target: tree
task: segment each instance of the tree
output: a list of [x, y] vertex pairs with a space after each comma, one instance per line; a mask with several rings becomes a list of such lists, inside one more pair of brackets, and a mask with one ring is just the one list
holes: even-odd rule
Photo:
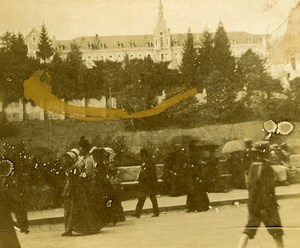
[[48, 35], [48, 33], [45, 24], [43, 24], [41, 30], [40, 39], [38, 45], [39, 52], [38, 50], [37, 52], [37, 56], [44, 62], [45, 62], [53, 55], [54, 51], [52, 47], [51, 41]]
[[[274, 93], [281, 94], [283, 89], [279, 81], [272, 78], [270, 74], [266, 71], [265, 64], [265, 60], [255, 53], [249, 48], [238, 60], [236, 73], [238, 77], [244, 92], [245, 92], [243, 99], [242, 98], [243, 103], [248, 110], [260, 115], [261, 118], [264, 113], [264, 109], [269, 109], [268, 112], [270, 112], [270, 105], [275, 110], [274, 104], [279, 102], [273, 99], [276, 94]], [[260, 113], [256, 112], [260, 110]]]
[[[207, 91], [207, 105], [206, 105], [217, 119], [221, 119], [227, 111], [228, 114], [230, 109], [233, 109], [238, 100], [237, 96], [241, 88], [238, 79], [235, 74], [235, 58], [231, 55], [230, 44], [226, 33], [224, 27], [220, 21], [214, 37], [214, 45], [211, 52], [212, 69], [210, 74], [205, 81], [205, 87]], [[207, 41], [209, 43], [209, 36]]]
[[20, 33], [16, 35], [10, 32], [6, 32], [1, 38], [0, 61], [0, 82], [1, 80], [0, 89], [2, 94], [1, 98], [2, 102], [2, 120], [5, 121], [6, 119], [4, 108], [12, 102], [23, 100], [23, 119], [26, 119], [25, 102], [23, 91], [23, 84], [24, 80], [28, 78], [38, 69], [39, 65], [38, 61], [32, 58], [27, 58], [27, 47], [24, 41], [23, 37]]
[[60, 60], [59, 55], [55, 55], [53, 61], [50, 63], [48, 71], [50, 78], [49, 83], [52, 87], [53, 94], [54, 94], [67, 102], [68, 101], [76, 99], [81, 99], [86, 98], [86, 91], [88, 87], [88, 82], [85, 81], [85, 77], [87, 69], [82, 59], [82, 55], [79, 48], [78, 44], [71, 44], [71, 50], [69, 51], [65, 60]]
[[65, 100], [82, 99], [85, 93], [84, 75], [85, 73], [86, 67], [82, 59], [82, 55], [79, 49], [79, 45], [73, 44], [71, 46], [71, 50], [69, 51], [65, 60], [61, 60], [57, 58], [51, 63], [49, 70], [51, 77], [51, 85], [53, 89], [54, 94], [61, 98], [64, 98]]
[[222, 23], [220, 22], [214, 37], [214, 46], [212, 50], [212, 61], [215, 68], [217, 70], [225, 76], [227, 77], [231, 77], [234, 73], [235, 69], [235, 58], [232, 56], [230, 43], [226, 32], [224, 27]]
[[203, 33], [201, 41], [200, 46], [198, 49], [198, 53], [197, 60], [198, 63], [197, 68], [197, 78], [203, 85], [203, 82], [210, 74], [214, 69], [214, 65], [212, 59], [212, 54], [214, 43], [213, 37], [212, 35], [207, 28], [206, 28]]
[[187, 35], [183, 48], [183, 51], [182, 62], [180, 66], [180, 72], [182, 73], [183, 81], [184, 79], [186, 84], [187, 83], [193, 86], [197, 85], [197, 83], [195, 79], [196, 78], [197, 66], [196, 60], [197, 58], [197, 51], [194, 45], [194, 39], [193, 34], [192, 34], [190, 29], [189, 28]]
[[230, 111], [237, 99], [237, 91], [235, 83], [228, 78], [223, 75], [219, 70], [214, 70], [206, 80], [207, 96], [207, 106], [216, 118], [220, 120], [226, 112]]

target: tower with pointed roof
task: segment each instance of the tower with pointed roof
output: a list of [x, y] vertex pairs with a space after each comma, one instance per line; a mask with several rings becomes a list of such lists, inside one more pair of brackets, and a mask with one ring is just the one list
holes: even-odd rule
[[159, 3], [158, 12], [158, 16], [155, 28], [154, 29], [154, 42], [153, 40], [154, 47], [155, 53], [156, 51], [155, 57], [155, 61], [167, 61], [172, 60], [171, 55], [171, 37], [170, 30], [167, 26], [164, 16], [162, 1], [160, 0]]

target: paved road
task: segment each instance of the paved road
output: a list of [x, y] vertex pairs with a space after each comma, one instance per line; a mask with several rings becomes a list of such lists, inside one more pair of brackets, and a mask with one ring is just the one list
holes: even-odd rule
[[[176, 248], [191, 247], [216, 248], [234, 248], [246, 222], [247, 216], [247, 209], [245, 204], [240, 206], [222, 206], [219, 211], [213, 210], [203, 213], [186, 213], [182, 211], [176, 211], [163, 214], [158, 218], [152, 218], [149, 216], [143, 216], [139, 219], [129, 217], [126, 223], [118, 224], [114, 226], [105, 227], [99, 234], [87, 236], [67, 237], [61, 237], [60, 235], [63, 231], [63, 225], [52, 225], [36, 226], [31, 229], [31, 233], [27, 235], [18, 234], [20, 240], [23, 248], [62, 248], [67, 247], [74, 248], [97, 247], [113, 248], [118, 247], [123, 248], [166, 247]], [[285, 243], [287, 248], [300, 248], [300, 199], [287, 199], [279, 201], [281, 208], [280, 212], [285, 231]], [[273, 239], [268, 234], [266, 230], [262, 227], [258, 232], [256, 239], [250, 242], [248, 248], [267, 248], [274, 247]]]

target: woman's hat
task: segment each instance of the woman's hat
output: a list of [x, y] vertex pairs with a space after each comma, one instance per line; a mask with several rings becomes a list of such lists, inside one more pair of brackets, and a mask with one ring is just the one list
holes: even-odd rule
[[73, 152], [66, 152], [66, 156], [67, 155], [73, 159], [74, 160], [76, 160], [76, 154]]
[[71, 153], [72, 152], [78, 157], [80, 155], [80, 151], [76, 148], [72, 148], [74, 149], [71, 149]]
[[2, 177], [6, 177], [10, 176], [14, 169], [14, 165], [11, 161], [7, 160], [1, 160], [0, 163], [0, 176]]

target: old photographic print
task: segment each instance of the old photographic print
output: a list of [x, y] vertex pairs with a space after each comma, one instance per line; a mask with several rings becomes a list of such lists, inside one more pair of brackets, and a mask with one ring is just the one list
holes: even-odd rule
[[104, 247], [111, 248], [136, 247], [181, 248], [185, 247], [226, 248], [300, 247], [300, 129], [300, 0], [63, 0], [0, 0], [0, 248], [63, 248]]

